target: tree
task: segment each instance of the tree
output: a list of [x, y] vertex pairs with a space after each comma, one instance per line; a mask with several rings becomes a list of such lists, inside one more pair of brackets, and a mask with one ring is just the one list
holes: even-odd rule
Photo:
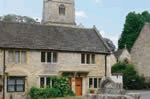
[[124, 26], [124, 28], [121, 35], [120, 39], [118, 41], [118, 47], [119, 49], [123, 49], [125, 46], [125, 44], [129, 52], [130, 50], [131, 52], [131, 49], [140, 32], [142, 28], [143, 27], [145, 22], [150, 22], [150, 13], [147, 11], [143, 11], [145, 12], [140, 13], [142, 14], [138, 13], [138, 14], [134, 12], [127, 13], [129, 14], [126, 16], [126, 20]]
[[36, 19], [35, 21], [34, 19], [30, 17], [17, 15], [13, 14], [10, 14], [6, 15], [0, 18], [2, 21], [7, 21], [16, 22], [20, 22], [30, 24], [35, 24], [36, 23]]
[[123, 62], [119, 62], [115, 64], [112, 66], [112, 73], [122, 73], [123, 75], [123, 84], [125, 89], [143, 89], [144, 87], [144, 77], [143, 76], [139, 76], [136, 72], [133, 65], [131, 64], [127, 64]]
[[114, 52], [116, 47], [115, 46], [111, 40], [107, 38], [103, 38], [105, 42], [106, 42], [108, 46], [111, 50], [113, 52]]

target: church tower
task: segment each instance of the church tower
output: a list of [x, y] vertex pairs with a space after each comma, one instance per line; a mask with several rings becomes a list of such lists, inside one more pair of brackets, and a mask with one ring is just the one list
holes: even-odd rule
[[43, 16], [42, 23], [46, 25], [59, 25], [74, 26], [76, 25], [75, 20], [75, 11], [74, 4], [74, 0], [44, 0], [43, 5]]

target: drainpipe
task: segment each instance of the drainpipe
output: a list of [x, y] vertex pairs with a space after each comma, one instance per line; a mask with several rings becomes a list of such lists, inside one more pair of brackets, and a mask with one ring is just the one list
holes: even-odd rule
[[107, 77], [107, 55], [105, 55], [105, 77]]
[[5, 49], [4, 49], [3, 62], [3, 99], [5, 99]]

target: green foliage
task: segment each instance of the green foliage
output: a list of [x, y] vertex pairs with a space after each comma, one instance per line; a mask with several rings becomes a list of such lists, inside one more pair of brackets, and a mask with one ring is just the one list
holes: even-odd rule
[[59, 95], [64, 97], [65, 96], [74, 96], [74, 94], [70, 88], [69, 86], [68, 77], [64, 76], [60, 77], [56, 76], [50, 78], [54, 81], [54, 82], [53, 88], [58, 88], [60, 91]]
[[143, 76], [136, 75], [138, 74], [136, 72], [133, 65], [131, 64], [127, 64], [123, 62], [119, 62], [117, 63], [116, 64], [112, 66], [112, 73], [122, 73], [123, 75], [123, 80], [124, 88], [127, 89], [142, 89], [144, 86], [144, 80], [145, 80]]
[[32, 99], [45, 99], [58, 97], [71, 96], [75, 96], [75, 95], [71, 89], [70, 90], [68, 79], [66, 76], [61, 77], [55, 76], [51, 76], [53, 77], [50, 77], [54, 82], [53, 88], [48, 88], [50, 87], [44, 88], [39, 88], [33, 87], [31, 88], [29, 93], [31, 98]]
[[45, 99], [57, 97], [59, 96], [59, 91], [60, 93], [59, 89], [51, 88], [40, 88], [32, 87], [30, 90], [29, 94], [30, 94], [31, 99]]
[[143, 27], [145, 22], [150, 22], [150, 13], [147, 11], [145, 11], [140, 14], [139, 12], [138, 14], [134, 12], [127, 13], [129, 14], [126, 16], [126, 20], [124, 26], [124, 28], [121, 35], [120, 39], [118, 41], [118, 47], [119, 49], [123, 49], [125, 46], [126, 44], [127, 46], [127, 48], [130, 52], [131, 50], [131, 49], [140, 32], [142, 28]]
[[12, 14], [7, 14], [9, 15], [5, 15], [3, 21], [7, 21], [16, 22], [21, 22], [29, 24], [34, 24], [36, 22], [33, 18], [25, 16], [23, 16]]

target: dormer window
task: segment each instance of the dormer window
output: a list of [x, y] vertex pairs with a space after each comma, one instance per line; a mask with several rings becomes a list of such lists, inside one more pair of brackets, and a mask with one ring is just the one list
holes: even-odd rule
[[63, 15], [64, 17], [65, 13], [65, 6], [63, 4], [59, 6], [59, 15]]

